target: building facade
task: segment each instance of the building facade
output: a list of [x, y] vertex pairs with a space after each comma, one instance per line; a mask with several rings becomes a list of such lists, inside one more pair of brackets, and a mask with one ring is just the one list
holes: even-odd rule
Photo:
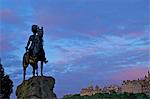
[[144, 77], [144, 78], [140, 80], [141, 79], [135, 80], [129, 80], [123, 81], [122, 85], [120, 86], [116, 85], [112, 85], [104, 87], [103, 89], [99, 88], [99, 86], [96, 86], [94, 89], [92, 85], [86, 88], [82, 88], [80, 92], [80, 95], [83, 96], [87, 95], [89, 96], [93, 95], [97, 93], [113, 93], [111, 92], [122, 93], [126, 92], [129, 93], [144, 93], [150, 96], [150, 73], [148, 70], [148, 75]]
[[108, 86], [107, 88], [107, 86], [103, 88], [103, 93], [110, 93], [114, 92], [119, 93], [121, 92], [121, 90], [120, 86], [116, 85], [112, 85]]
[[150, 74], [148, 70], [148, 75], [144, 77], [144, 79], [133, 80], [131, 81], [132, 80], [123, 81], [123, 85], [122, 83], [121, 88], [122, 93], [126, 92], [131, 93], [144, 93], [148, 95], [150, 95]]
[[123, 83], [121, 87], [121, 91], [122, 93], [126, 92], [131, 93], [141, 93], [142, 91], [142, 86], [139, 81], [133, 80], [134, 81], [126, 80], [128, 81], [123, 81]]
[[89, 96], [93, 95], [97, 93], [101, 93], [102, 92], [101, 87], [100, 89], [98, 85], [96, 85], [94, 89], [93, 86], [90, 86], [86, 88], [82, 88], [80, 92], [80, 95], [83, 96], [88, 95]]

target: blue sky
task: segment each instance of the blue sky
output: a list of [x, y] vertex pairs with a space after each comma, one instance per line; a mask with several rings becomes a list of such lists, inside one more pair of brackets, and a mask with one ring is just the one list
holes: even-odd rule
[[[55, 88], [55, 92], [59, 98], [65, 94], [72, 93], [79, 93], [81, 88], [86, 87], [90, 84], [104, 86], [113, 83], [118, 84], [127, 79], [136, 79], [143, 76], [150, 68], [150, 37], [150, 33], [149, 35], [150, 27], [149, 11], [148, 8], [149, 0], [80, 0], [35, 0], [37, 1], [29, 0], [21, 0], [23, 1], [15, 0], [0, 0], [0, 56], [5, 69], [5, 72], [10, 75], [14, 82], [14, 91], [11, 98], [15, 99], [15, 91], [16, 86], [22, 82], [22, 57], [25, 51], [25, 47], [29, 37], [32, 33], [31, 32], [31, 28], [32, 24], [37, 24], [44, 27], [44, 45], [46, 56], [48, 60], [48, 64], [44, 65], [44, 74], [48, 76], [53, 76], [56, 80]], [[27, 70], [27, 78], [32, 77], [31, 66]]]

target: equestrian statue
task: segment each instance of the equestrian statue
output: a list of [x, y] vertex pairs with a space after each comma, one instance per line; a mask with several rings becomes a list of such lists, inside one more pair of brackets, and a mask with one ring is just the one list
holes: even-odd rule
[[43, 76], [43, 63], [47, 64], [45, 63], [49, 62], [46, 60], [45, 53], [43, 46], [43, 36], [44, 34], [43, 27], [39, 27], [38, 25], [32, 25], [32, 28], [31, 29], [33, 33], [34, 34], [30, 36], [28, 42], [27, 41], [27, 46], [25, 47], [26, 51], [23, 57], [23, 70], [24, 74], [23, 75], [23, 79], [25, 80], [26, 73], [26, 69], [30, 63], [30, 65], [31, 65], [33, 69], [32, 74], [33, 72], [33, 76], [35, 76], [35, 70], [36, 72], [37, 77], [38, 75], [38, 63], [40, 60], [41, 64], [41, 76]]

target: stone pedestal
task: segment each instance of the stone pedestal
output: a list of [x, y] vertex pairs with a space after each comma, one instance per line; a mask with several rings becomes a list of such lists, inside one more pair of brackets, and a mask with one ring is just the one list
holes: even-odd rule
[[34, 77], [33, 77], [28, 80], [23, 81], [17, 88], [16, 93], [17, 99], [57, 99], [56, 95], [53, 91], [54, 86], [55, 82], [55, 79], [52, 77], [40, 76], [36, 76]]

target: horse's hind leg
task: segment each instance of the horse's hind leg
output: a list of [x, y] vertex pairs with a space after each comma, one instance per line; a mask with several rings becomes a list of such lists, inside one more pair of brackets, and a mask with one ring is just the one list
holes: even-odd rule
[[24, 68], [24, 71], [23, 80], [25, 80], [26, 70], [25, 66]]
[[41, 76], [43, 76], [43, 61], [41, 61]]
[[38, 77], [38, 65], [36, 63], [36, 74]]
[[33, 71], [32, 72], [34, 77], [35, 75], [35, 68], [36, 67], [32, 66], [33, 67]]
[[36, 74], [38, 77], [38, 69], [36, 69]]
[[32, 71], [33, 75], [34, 77], [35, 75], [35, 71], [37, 76], [38, 76], [38, 65], [36, 63], [32, 65], [33, 69], [33, 73]]

